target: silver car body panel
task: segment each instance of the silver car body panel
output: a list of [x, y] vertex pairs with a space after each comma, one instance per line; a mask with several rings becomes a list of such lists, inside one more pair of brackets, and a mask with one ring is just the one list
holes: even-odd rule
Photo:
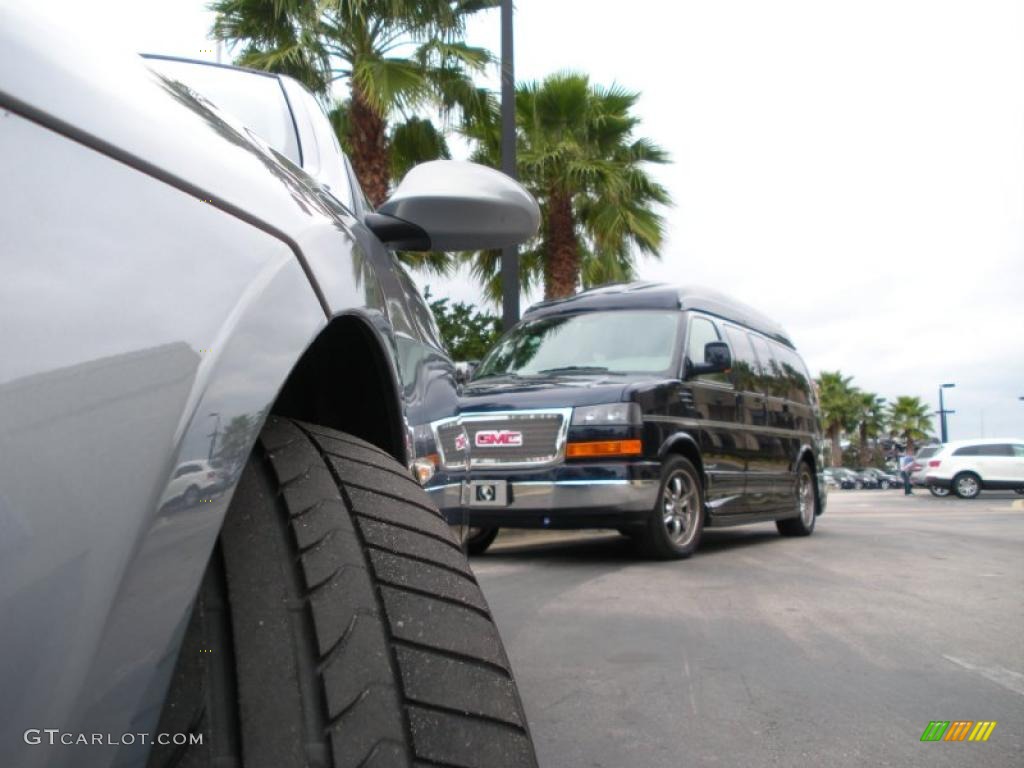
[[[118, 736], [154, 730], [188, 613], [240, 471], [269, 409], [297, 361], [332, 318], [355, 313], [376, 331], [391, 363], [410, 424], [454, 414], [452, 365], [423, 333], [422, 297], [405, 295], [407, 278], [354, 214], [247, 130], [186, 89], [152, 72], [137, 58], [84, 47], [72, 36], [5, 7], [0, 10], [0, 429], [0, 766], [140, 766], [149, 749], [139, 741], [117, 745]], [[209, 456], [216, 441], [228, 466], [222, 488], [188, 508], [166, 497], [177, 467]], [[67, 734], [110, 734], [115, 743], [77, 747], [27, 743], [24, 731], [51, 728]]]

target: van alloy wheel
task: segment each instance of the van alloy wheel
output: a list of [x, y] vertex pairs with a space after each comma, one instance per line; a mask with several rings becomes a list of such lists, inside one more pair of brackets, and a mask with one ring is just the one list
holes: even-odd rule
[[804, 461], [799, 464], [795, 494], [796, 507], [798, 512], [796, 516], [776, 521], [777, 530], [784, 536], [806, 536], [812, 533], [816, 524], [817, 504], [814, 476], [808, 463]]
[[669, 539], [678, 546], [686, 546], [694, 536], [696, 529], [696, 519], [699, 513], [699, 495], [692, 477], [684, 471], [678, 470], [667, 479], [663, 496], [663, 522]]
[[689, 557], [699, 547], [704, 521], [703, 489], [698, 471], [688, 459], [679, 455], [669, 455], [662, 464], [660, 487], [656, 504], [647, 516], [644, 526], [636, 529], [635, 541], [642, 551], [649, 556], [661, 559], [679, 559]]

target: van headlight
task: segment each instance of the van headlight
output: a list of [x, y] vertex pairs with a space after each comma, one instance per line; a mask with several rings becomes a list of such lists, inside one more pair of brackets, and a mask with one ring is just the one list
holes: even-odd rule
[[606, 426], [629, 425], [639, 426], [642, 422], [641, 411], [639, 405], [635, 403], [614, 403], [598, 405], [575, 407], [572, 415], [571, 426]]

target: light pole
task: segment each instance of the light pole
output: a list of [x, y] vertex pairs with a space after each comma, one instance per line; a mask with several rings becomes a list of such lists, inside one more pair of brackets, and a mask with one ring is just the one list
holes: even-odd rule
[[943, 390], [947, 388], [953, 388], [957, 385], [953, 383], [947, 383], [941, 385], [939, 389], [939, 398], [940, 406], [939, 410], [941, 435], [941, 442], [944, 444], [948, 442], [947, 419], [947, 414], [955, 413], [955, 411], [947, 411], [944, 406]]
[[[516, 163], [515, 91], [513, 36], [513, 0], [501, 0], [501, 145], [502, 171], [513, 179], [517, 178]], [[502, 311], [503, 329], [508, 330], [519, 320], [519, 267], [518, 246], [511, 245], [503, 247], [501, 259]]]

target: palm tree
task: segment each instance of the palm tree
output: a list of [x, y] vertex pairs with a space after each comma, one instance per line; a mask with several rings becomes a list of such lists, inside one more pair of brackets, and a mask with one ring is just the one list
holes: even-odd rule
[[[463, 39], [467, 17], [480, 10], [498, 5], [498, 0], [255, 0], [214, 0], [210, 6], [217, 14], [212, 35], [230, 44], [242, 43], [244, 47], [237, 64], [293, 75], [326, 100], [332, 82], [341, 78], [348, 85], [350, 96], [333, 119], [341, 134], [360, 184], [373, 206], [386, 199], [392, 176], [391, 144], [396, 135], [388, 130], [395, 117], [405, 118], [426, 105], [437, 107], [445, 114], [454, 109], [479, 110], [486, 97], [472, 85], [470, 74], [481, 71], [493, 58], [487, 51], [466, 45]], [[445, 156], [447, 149], [432, 156]]]
[[831, 442], [832, 449], [831, 454], [832, 467], [842, 466], [842, 456], [841, 437], [844, 432], [851, 432], [857, 424], [857, 401], [860, 394], [856, 388], [851, 386], [852, 377], [844, 376], [838, 371], [833, 372], [823, 371], [817, 381], [823, 426]]
[[[518, 172], [521, 182], [534, 194], [542, 208], [542, 228], [537, 238], [523, 247], [520, 262], [522, 284], [526, 290], [543, 280], [546, 299], [571, 295], [580, 287], [633, 278], [636, 252], [657, 257], [663, 240], [664, 222], [656, 208], [670, 204], [669, 193], [648, 174], [647, 164], [668, 162], [666, 153], [648, 139], [633, 136], [640, 121], [632, 112], [640, 95], [617, 86], [605, 88], [591, 84], [586, 74], [569, 72], [550, 75], [542, 83], [530, 82], [517, 86], [516, 104]], [[472, 159], [497, 167], [500, 163], [500, 121], [494, 104], [463, 129], [479, 145]], [[500, 296], [499, 253], [486, 252], [473, 256], [473, 271], [492, 298]]]
[[886, 422], [885, 413], [886, 402], [884, 398], [869, 392], [858, 391], [854, 398], [855, 416], [859, 438], [859, 453], [861, 462], [867, 464], [869, 440], [876, 438], [884, 432]]
[[909, 452], [913, 452], [915, 442], [927, 439], [932, 429], [932, 420], [928, 407], [917, 396], [900, 396], [889, 406], [888, 415], [889, 429], [891, 434], [902, 438], [906, 445]]

